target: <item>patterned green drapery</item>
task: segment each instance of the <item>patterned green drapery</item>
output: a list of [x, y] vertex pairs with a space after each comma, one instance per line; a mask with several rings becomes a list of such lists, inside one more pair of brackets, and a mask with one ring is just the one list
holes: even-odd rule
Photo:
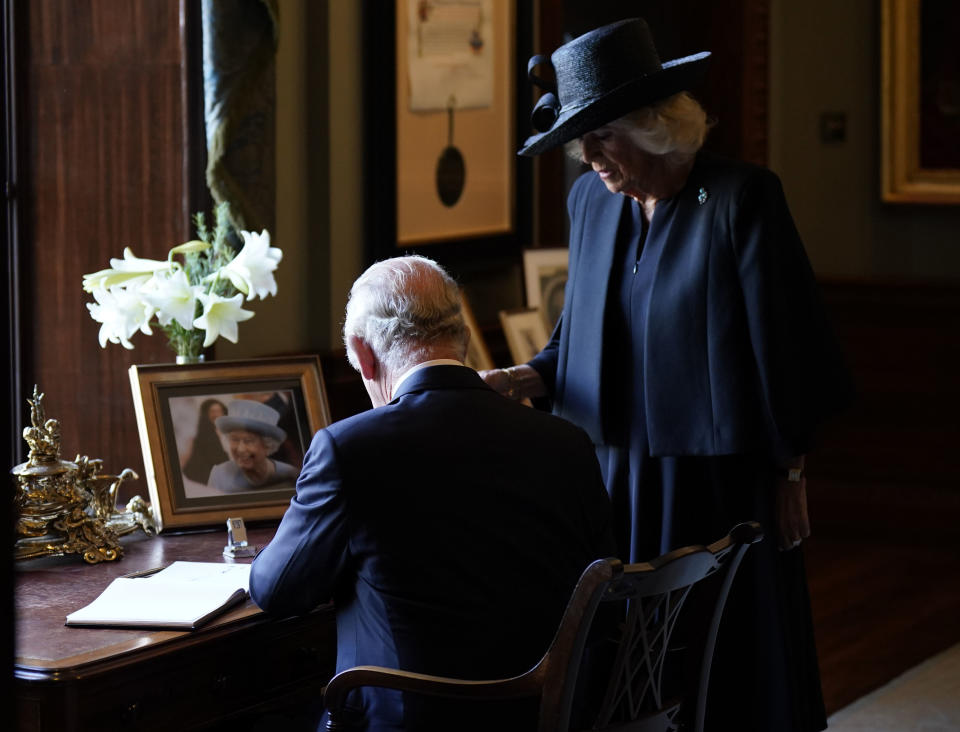
[[278, 40], [278, 0], [202, 0], [205, 117], [208, 157], [206, 172], [207, 183], [215, 202], [227, 201], [232, 222], [237, 229], [274, 232], [276, 175], [275, 164], [275, 59]]

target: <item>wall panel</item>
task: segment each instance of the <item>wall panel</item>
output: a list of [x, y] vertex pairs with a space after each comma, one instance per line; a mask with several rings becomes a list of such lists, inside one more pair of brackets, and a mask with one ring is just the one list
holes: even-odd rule
[[[93, 299], [81, 291], [82, 274], [104, 268], [129, 245], [139, 256], [159, 258], [191, 234], [184, 210], [185, 122], [182, 95], [181, 7], [177, 0], [78, 1], [32, 0], [17, 6], [29, 40], [17, 62], [23, 79], [20, 110], [22, 180], [20, 190], [23, 224], [17, 245], [22, 261], [23, 291], [20, 302], [24, 344], [24, 389], [29, 392], [35, 382], [45, 394], [46, 415], [61, 419], [63, 458], [72, 460], [77, 453], [104, 458], [107, 473], [130, 467], [142, 475], [142, 462], [127, 373], [130, 364], [171, 360], [162, 334], [133, 336], [133, 352], [112, 344], [100, 350], [97, 324], [90, 318], [85, 303]], [[147, 495], [143, 480], [132, 483], [128, 490]], [[26, 403], [11, 406], [26, 413]]]

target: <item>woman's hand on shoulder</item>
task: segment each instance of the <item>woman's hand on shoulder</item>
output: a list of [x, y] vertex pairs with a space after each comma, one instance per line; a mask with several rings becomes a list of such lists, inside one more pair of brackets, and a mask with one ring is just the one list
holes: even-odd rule
[[537, 371], [527, 364], [523, 364], [503, 369], [486, 370], [478, 372], [486, 384], [502, 395], [515, 400], [539, 397], [546, 394], [546, 386]]
[[478, 373], [485, 383], [500, 394], [506, 396], [511, 388], [511, 380], [505, 369], [491, 369], [489, 370], [481, 370]]

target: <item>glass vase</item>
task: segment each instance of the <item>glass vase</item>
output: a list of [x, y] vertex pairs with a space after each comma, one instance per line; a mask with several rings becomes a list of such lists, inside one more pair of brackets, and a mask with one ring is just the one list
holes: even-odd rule
[[191, 355], [177, 354], [175, 358], [175, 363], [178, 365], [185, 365], [201, 363], [205, 362], [205, 355], [201, 353], [197, 355]]

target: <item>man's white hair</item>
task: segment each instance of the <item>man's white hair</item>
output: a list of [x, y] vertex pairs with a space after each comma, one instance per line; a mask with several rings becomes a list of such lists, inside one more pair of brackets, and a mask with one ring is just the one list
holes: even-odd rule
[[462, 314], [459, 286], [439, 264], [425, 257], [413, 255], [376, 262], [353, 283], [347, 305], [343, 332], [348, 358], [353, 367], [359, 371], [359, 363], [349, 344], [351, 335], [360, 338], [372, 349], [379, 362], [396, 375], [416, 364], [430, 358], [429, 353], [438, 347], [450, 347], [464, 353], [469, 335]]

